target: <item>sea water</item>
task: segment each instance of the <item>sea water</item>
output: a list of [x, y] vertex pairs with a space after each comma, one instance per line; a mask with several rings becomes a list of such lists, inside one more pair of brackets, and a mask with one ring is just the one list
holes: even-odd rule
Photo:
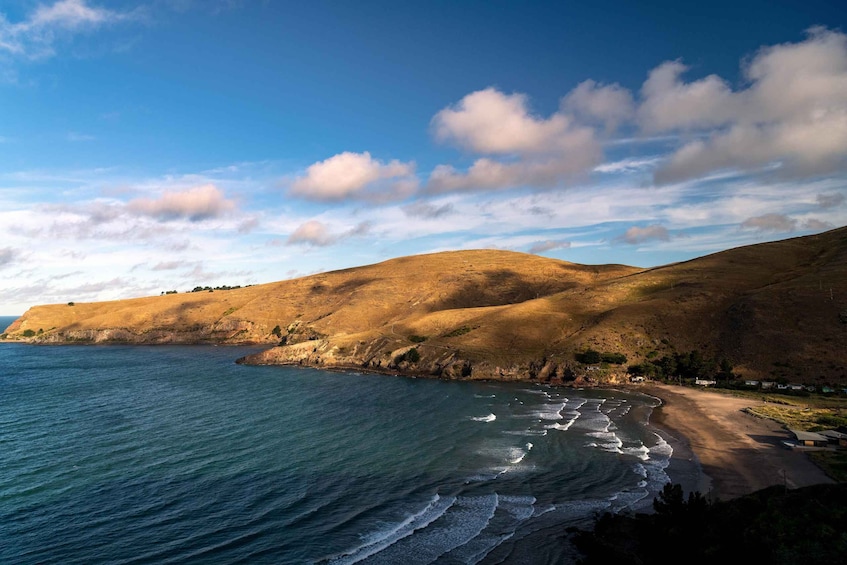
[[602, 511], [636, 509], [649, 503], [667, 480], [669, 446], [645, 425], [655, 400], [612, 390], [577, 390], [530, 384], [453, 382], [286, 367], [236, 366], [234, 359], [256, 349], [206, 346], [34, 346], [0, 343], [0, 563], [324, 563], [333, 564], [374, 563], [440, 564], [569, 562], [575, 556], [561, 539], [568, 525], [585, 525]]

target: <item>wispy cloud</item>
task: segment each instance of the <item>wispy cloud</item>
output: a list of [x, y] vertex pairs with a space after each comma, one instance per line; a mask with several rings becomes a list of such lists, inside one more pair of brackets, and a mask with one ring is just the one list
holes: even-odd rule
[[652, 240], [665, 241], [670, 241], [670, 234], [666, 227], [655, 224], [644, 227], [637, 226], [629, 227], [621, 237], [620, 240], [626, 243], [633, 245], [644, 243]]
[[29, 59], [41, 59], [55, 55], [57, 43], [61, 40], [75, 35], [139, 17], [139, 12], [122, 12], [93, 5], [85, 0], [60, 0], [51, 4], [39, 4], [22, 22], [9, 22], [5, 15], [0, 12], [0, 51], [14, 57]]
[[293, 245], [302, 244], [319, 247], [324, 247], [336, 244], [342, 240], [350, 237], [366, 235], [370, 231], [371, 225], [367, 222], [362, 222], [350, 229], [342, 232], [333, 233], [326, 224], [316, 220], [310, 220], [298, 226], [292, 234], [287, 238], [286, 245]]
[[765, 232], [789, 232], [795, 230], [797, 225], [797, 220], [791, 218], [784, 214], [772, 213], [749, 218], [740, 224], [743, 229], [752, 229]]
[[538, 254], [557, 249], [570, 248], [572, 244], [568, 241], [545, 240], [534, 243], [529, 249], [529, 253], [534, 254]]

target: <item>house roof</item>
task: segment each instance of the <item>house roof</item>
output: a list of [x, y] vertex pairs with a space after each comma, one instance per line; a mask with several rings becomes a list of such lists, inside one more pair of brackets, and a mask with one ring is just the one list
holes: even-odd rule
[[839, 432], [835, 430], [826, 430], [820, 432], [820, 435], [824, 436], [828, 438], [837, 439], [847, 439], [847, 433]]
[[816, 441], [827, 442], [828, 438], [825, 436], [818, 433], [795, 430], [790, 430], [794, 435], [798, 441]]

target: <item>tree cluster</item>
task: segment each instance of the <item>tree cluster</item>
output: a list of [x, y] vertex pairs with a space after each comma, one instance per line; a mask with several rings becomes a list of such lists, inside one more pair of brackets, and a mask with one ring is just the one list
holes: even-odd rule
[[593, 365], [602, 363], [615, 364], [619, 365], [624, 363], [627, 361], [627, 357], [623, 353], [606, 352], [602, 352], [589, 348], [582, 352], [576, 353], [575, 356], [576, 360], [580, 363], [588, 365]]
[[680, 486], [668, 484], [654, 503], [655, 514], [620, 515], [606, 514], [599, 519], [591, 532], [575, 531], [574, 543], [585, 554], [584, 565], [615, 563], [619, 565], [639, 564], [762, 563], [786, 565], [800, 563], [807, 565], [840, 563], [847, 554], [847, 484], [817, 485], [788, 491], [782, 486], [774, 486], [737, 499], [710, 503], [699, 493], [691, 493], [686, 500]]
[[663, 380], [676, 379], [714, 379], [720, 381], [730, 381], [734, 379], [733, 367], [729, 361], [723, 358], [719, 361], [715, 358], [705, 357], [699, 351], [693, 350], [686, 353], [674, 353], [670, 355], [666, 355], [657, 360], [648, 360], [643, 363], [629, 366], [626, 371], [631, 375], [647, 377], [653, 379]]

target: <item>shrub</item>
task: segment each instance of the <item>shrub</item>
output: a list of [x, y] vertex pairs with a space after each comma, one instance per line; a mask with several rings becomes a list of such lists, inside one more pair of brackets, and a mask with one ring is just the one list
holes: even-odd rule
[[37, 333], [31, 329], [27, 329], [22, 332], [23, 337], [34, 337]]
[[414, 343], [420, 343], [424, 342], [429, 338], [426, 336], [416, 335], [414, 334], [409, 336], [408, 340]]
[[416, 348], [412, 348], [407, 352], [405, 356], [407, 360], [411, 363], [416, 363], [420, 361], [420, 354]]
[[73, 305], [74, 307], [75, 303], [71, 301], [72, 302], [68, 302], [67, 305], [72, 307]]
[[276, 325], [273, 329], [271, 333], [277, 337], [281, 337], [281, 327], [278, 325]]
[[589, 348], [583, 352], [579, 353], [575, 355], [576, 360], [581, 363], [591, 365], [600, 363], [602, 359], [600, 352]]
[[622, 364], [627, 362], [627, 358], [624, 354], [620, 353], [611, 353], [605, 352], [601, 354], [601, 358], [602, 362], [613, 364]]

